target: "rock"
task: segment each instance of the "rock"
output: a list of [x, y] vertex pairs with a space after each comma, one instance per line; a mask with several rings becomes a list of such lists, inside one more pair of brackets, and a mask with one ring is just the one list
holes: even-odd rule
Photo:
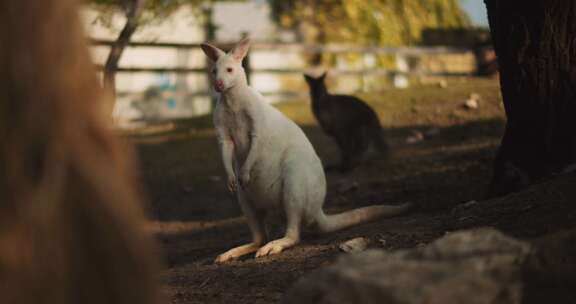
[[526, 273], [540, 280], [544, 279], [549, 284], [555, 284], [576, 286], [576, 229], [569, 230], [547, 235], [536, 240], [534, 249], [526, 264]]
[[411, 144], [419, 142], [423, 140], [424, 138], [424, 136], [422, 132], [418, 131], [412, 131], [412, 135], [407, 138], [406, 139], [406, 143]]
[[449, 234], [430, 244], [421, 248], [391, 252], [380, 250], [369, 250], [359, 253], [342, 256], [334, 265], [321, 269], [298, 281], [285, 295], [283, 303], [316, 304], [367, 303], [520, 303], [522, 294], [521, 266], [530, 252], [530, 247], [526, 243], [507, 237], [494, 229], [482, 229]]
[[464, 103], [464, 107], [468, 109], [478, 109], [481, 98], [481, 96], [477, 93], [471, 93], [469, 97]]
[[368, 246], [370, 242], [370, 240], [366, 238], [362, 237], [356, 237], [358, 238], [351, 239], [342, 243], [338, 246], [342, 251], [349, 253], [354, 253], [364, 251]]
[[474, 99], [469, 99], [465, 101], [464, 106], [468, 109], [477, 109], [479, 106], [478, 101]]

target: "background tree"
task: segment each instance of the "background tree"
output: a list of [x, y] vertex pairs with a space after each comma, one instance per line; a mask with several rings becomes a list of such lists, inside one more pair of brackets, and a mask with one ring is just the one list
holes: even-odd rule
[[[268, 0], [272, 8], [272, 18], [282, 27], [294, 30], [298, 36], [298, 40], [307, 44], [322, 44], [330, 42], [351, 43], [364, 45], [397, 46], [416, 44], [420, 41], [423, 30], [427, 28], [458, 28], [470, 26], [469, 16], [461, 9], [458, 0], [431, 0], [427, 1], [413, 0], [321, 0], [317, 1], [297, 0]], [[323, 58], [321, 54], [315, 54], [308, 60], [311, 65], [319, 64]], [[323, 56], [329, 60], [330, 56]]]
[[563, 0], [536, 0], [532, 1], [512, 0], [503, 1], [493, 0], [485, 0], [494, 45], [500, 68], [501, 89], [507, 118], [506, 129], [495, 161], [491, 192], [494, 196], [516, 190], [530, 183], [558, 172], [567, 166], [576, 162], [576, 41], [573, 36], [576, 31], [576, 2]]
[[182, 5], [188, 5], [195, 7], [202, 3], [206, 3], [211, 1], [193, 0], [92, 0], [92, 2], [102, 15], [110, 15], [113, 11], [121, 10], [124, 14], [126, 18], [125, 24], [111, 47], [109, 55], [104, 66], [103, 75], [103, 86], [110, 92], [115, 93], [115, 77], [118, 64], [125, 49], [130, 42], [131, 37], [135, 33], [139, 26], [151, 20], [165, 18]]
[[126, 18], [125, 24], [123, 28], [120, 32], [116, 40], [111, 47], [109, 55], [104, 66], [103, 75], [103, 84], [106, 89], [115, 94], [115, 76], [119, 61], [125, 48], [129, 43], [131, 38], [138, 26], [140, 17], [146, 0], [94, 0], [99, 4], [108, 7], [118, 6], [122, 8]]
[[418, 43], [421, 37], [422, 30], [426, 28], [446, 28], [465, 27], [471, 25], [468, 16], [461, 8], [458, 0], [430, 0], [426, 1], [416, 0], [321, 0], [317, 1], [297, 0], [268, 0], [272, 7], [273, 19], [285, 28], [295, 29], [304, 43], [345, 42], [389, 46], [398, 46]]

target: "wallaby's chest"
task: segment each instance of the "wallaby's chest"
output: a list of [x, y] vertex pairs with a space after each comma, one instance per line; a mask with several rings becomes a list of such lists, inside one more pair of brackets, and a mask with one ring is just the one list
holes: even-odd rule
[[234, 144], [236, 152], [242, 155], [246, 154], [250, 147], [250, 135], [252, 131], [250, 128], [251, 124], [251, 118], [246, 110], [241, 108], [239, 109], [233, 109], [226, 107], [222, 107], [219, 114], [220, 118], [218, 128], [223, 128]]
[[316, 109], [313, 108], [315, 116], [326, 133], [332, 135], [341, 131], [346, 131], [369, 123], [376, 114], [360, 100], [348, 95], [325, 95], [316, 104]]
[[312, 106], [313, 113], [321, 126], [326, 132], [330, 133], [336, 126], [338, 118], [338, 114], [330, 103], [329, 97], [323, 97], [319, 99], [321, 100], [316, 100]]

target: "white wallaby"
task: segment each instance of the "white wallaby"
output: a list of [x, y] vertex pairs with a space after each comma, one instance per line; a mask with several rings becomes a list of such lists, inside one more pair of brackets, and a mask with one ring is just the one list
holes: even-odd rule
[[[213, 115], [214, 122], [228, 179], [228, 188], [234, 192], [250, 227], [253, 239], [251, 243], [234, 248], [218, 256], [215, 262], [225, 262], [256, 251], [256, 257], [276, 254], [298, 243], [302, 226], [313, 228], [321, 232], [335, 231], [382, 217], [397, 215], [411, 208], [409, 203], [398, 206], [369, 206], [334, 215], [326, 215], [322, 208], [326, 193], [326, 180], [322, 164], [313, 147], [301, 129], [293, 122], [272, 106], [265, 102], [262, 96], [248, 85], [244, 70], [241, 64], [248, 51], [250, 41], [246, 38], [241, 41], [228, 53], [208, 44], [202, 44], [202, 49], [213, 63], [210, 72], [214, 88], [221, 94]], [[280, 210], [284, 212], [287, 223], [284, 237], [267, 243], [266, 231], [264, 221], [267, 211]]]

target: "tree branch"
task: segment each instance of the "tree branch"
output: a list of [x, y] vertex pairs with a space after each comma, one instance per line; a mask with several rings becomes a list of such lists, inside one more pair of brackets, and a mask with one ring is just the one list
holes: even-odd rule
[[140, 15], [141, 15], [145, 2], [145, 0], [129, 0], [125, 2], [126, 22], [123, 28], [115, 42], [111, 47], [110, 52], [104, 67], [104, 88], [115, 94], [115, 76], [119, 61], [126, 47], [129, 43], [132, 36], [138, 27]]

